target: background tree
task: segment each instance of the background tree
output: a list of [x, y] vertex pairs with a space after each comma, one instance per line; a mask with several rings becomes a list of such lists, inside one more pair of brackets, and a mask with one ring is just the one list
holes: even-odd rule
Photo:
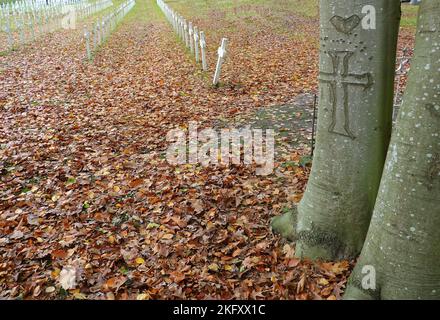
[[296, 253], [300, 256], [327, 259], [343, 259], [356, 257], [362, 248], [367, 231], [376, 197], [391, 132], [393, 99], [393, 87], [398, 29], [400, 17], [400, 0], [320, 0], [320, 95], [316, 147], [312, 170], [306, 192], [296, 211], [275, 219], [272, 224], [273, 229], [288, 238], [297, 241]]
[[[440, 299], [440, 120], [440, 2], [436, 0], [423, 0], [420, 8], [414, 60], [412, 64], [409, 81], [395, 131], [391, 141], [382, 181], [366, 242], [359, 261], [352, 276], [346, 294], [346, 298], [418, 299]], [[376, 290], [362, 290], [363, 270], [365, 266], [375, 267], [377, 279]]]

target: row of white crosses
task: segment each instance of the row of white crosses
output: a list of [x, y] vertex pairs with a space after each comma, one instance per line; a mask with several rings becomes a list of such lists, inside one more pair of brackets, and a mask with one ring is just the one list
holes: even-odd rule
[[[186, 46], [195, 57], [196, 63], [202, 62], [202, 69], [207, 72], [208, 68], [206, 49], [207, 48], [205, 34], [204, 32], [198, 30], [197, 26], [193, 26], [193, 22], [189, 22], [173, 10], [162, 0], [157, 0], [157, 3], [176, 32]], [[222, 65], [226, 57], [227, 43], [227, 39], [223, 37], [221, 46], [218, 50], [218, 59], [214, 76], [213, 83], [216, 87], [219, 82]]]
[[18, 28], [20, 23], [27, 24], [40, 17], [52, 19], [51, 18], [67, 11], [68, 8], [74, 8], [83, 5], [87, 5], [89, 1], [81, 0], [47, 0], [47, 2], [40, 0], [29, 0], [25, 1], [20, 1], [8, 3], [0, 6], [0, 25], [4, 31], [7, 24], [13, 29]]
[[[207, 72], [208, 68], [208, 64], [206, 58], [206, 40], [204, 31], [199, 31], [197, 27], [193, 26], [192, 22], [188, 22], [180, 15], [172, 9], [162, 0], [156, 0], [158, 5], [161, 9], [176, 32], [195, 57], [196, 62], [199, 63], [201, 57], [202, 62], [202, 69]], [[226, 57], [228, 43], [228, 39], [224, 38], [223, 37], [221, 45], [218, 49], [218, 57], [213, 80], [212, 82], [215, 87], [220, 83], [220, 75], [223, 63], [225, 61]]]
[[128, 0], [123, 3], [115, 10], [109, 14], [97, 20], [93, 25], [90, 32], [87, 26], [84, 26], [84, 37], [86, 49], [87, 58], [89, 61], [92, 60], [94, 54], [108, 37], [118, 24], [125, 16], [135, 5], [135, 0]]
[[25, 12], [30, 12], [34, 11], [43, 10], [48, 7], [52, 7], [66, 5], [72, 5], [77, 4], [81, 2], [87, 2], [84, 0], [20, 0], [22, 1], [17, 1], [0, 4], [0, 20], [2, 20], [6, 17], [12, 15], [19, 15]]
[[[76, 0], [60, 1], [48, 0], [48, 5], [43, 5], [39, 2], [35, 2], [31, 5], [14, 7], [2, 21], [4, 34], [7, 39], [4, 45], [10, 50], [33, 41], [37, 38], [44, 34], [49, 33], [61, 28], [70, 29], [75, 28], [76, 20], [82, 19], [107, 8], [113, 5], [112, 0], [101, 0], [91, 3], [84, 1]], [[0, 48], [0, 51], [4, 51], [4, 48]]]
[[165, 15], [168, 20], [172, 25], [175, 31], [190, 50], [192, 54], [194, 54], [197, 63], [202, 62], [202, 69], [206, 72], [208, 68], [206, 56], [206, 40], [204, 32], [198, 30], [197, 26], [193, 26], [192, 22], [187, 23], [185, 19], [173, 10], [162, 0], [157, 0], [157, 3]]

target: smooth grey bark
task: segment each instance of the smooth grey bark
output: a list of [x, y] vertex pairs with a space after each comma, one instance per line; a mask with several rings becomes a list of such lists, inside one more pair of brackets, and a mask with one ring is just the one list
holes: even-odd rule
[[[395, 131], [392, 137], [379, 193], [367, 238], [358, 263], [350, 279], [345, 299], [440, 299], [440, 75], [440, 2], [436, 0], [423, 0], [421, 5], [416, 39], [415, 58], [412, 64], [407, 88], [403, 101]], [[366, 275], [361, 272], [366, 266], [373, 266], [376, 273], [376, 286], [375, 290], [362, 285]]]
[[[398, 29], [400, 18], [400, 0], [320, 0], [320, 92], [316, 148], [311, 174], [305, 194], [296, 211], [273, 220], [272, 228], [290, 240], [297, 239], [296, 252], [298, 256], [324, 260], [347, 259], [357, 256], [362, 248], [367, 231], [376, 197], [391, 132], [393, 99], [393, 87]], [[372, 6], [376, 12], [376, 29], [365, 29], [362, 20], [366, 16], [361, 12], [366, 6]], [[296, 229], [288, 226], [289, 221], [296, 221]]]

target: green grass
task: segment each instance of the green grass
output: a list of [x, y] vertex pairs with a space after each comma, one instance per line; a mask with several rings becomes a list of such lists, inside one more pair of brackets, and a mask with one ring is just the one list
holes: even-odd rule
[[402, 15], [401, 26], [404, 27], [413, 27], [415, 28], [417, 24], [418, 8], [420, 7], [416, 6], [414, 6], [406, 4], [402, 5]]
[[[240, 15], [244, 18], [255, 15], [255, 11], [249, 8], [260, 7], [271, 8], [275, 10], [288, 10], [300, 16], [308, 18], [318, 18], [319, 14], [319, 0], [170, 0], [166, 3], [186, 17], [200, 17], [205, 16], [211, 12], [216, 11], [232, 12], [235, 9], [244, 8], [244, 9], [248, 8], [251, 10], [240, 11]], [[417, 19], [418, 6], [403, 4], [402, 7], [402, 20], [401, 25], [404, 27], [416, 27]]]
[[295, 2], [294, 11], [300, 15], [305, 17], [309, 17], [316, 18], [319, 16], [319, 5], [318, 0], [300, 0]]
[[[218, 10], [231, 11], [237, 8], [249, 6], [260, 6], [278, 9], [283, 8], [287, 8], [293, 12], [304, 17], [317, 18], [319, 13], [319, 0], [170, 0], [166, 2], [173, 8], [177, 10], [182, 14], [189, 17], [199, 17], [204, 16], [213, 10]], [[155, 4], [155, 1], [145, 0], [138, 0], [136, 5], [135, 12], [128, 14], [132, 17], [136, 17], [140, 19], [147, 17], [154, 20], [159, 18], [158, 14], [160, 11]], [[418, 6], [413, 6], [405, 4], [402, 7], [402, 18], [401, 25], [404, 27], [416, 27], [417, 19]], [[241, 13], [244, 18], [257, 14], [252, 10]], [[0, 0], [0, 3], [14, 2], [17, 0]], [[114, 4], [116, 5], [122, 2], [121, 0], [114, 0]]]
[[263, 7], [278, 10], [287, 8], [301, 15], [309, 17], [317, 17], [318, 13], [318, 0], [171, 0], [166, 2], [174, 9], [186, 16], [199, 17], [203, 16], [214, 10], [219, 11], [230, 12], [240, 8], [244, 9], [243, 14], [248, 16], [252, 15], [252, 10], [245, 10], [248, 8]]
[[156, 5], [156, 0], [136, 0], [136, 4], [134, 8], [130, 11], [124, 19], [125, 23], [131, 22], [142, 21], [147, 22], [158, 21], [160, 20], [165, 21], [165, 17], [162, 12], [160, 8]]
[[234, 33], [245, 27], [250, 32], [258, 33], [262, 30], [270, 30], [270, 32], [283, 36], [300, 38], [304, 36], [304, 30], [293, 27], [302, 22], [303, 17], [309, 18], [312, 23], [316, 22], [318, 17], [318, 0], [168, 0], [167, 3], [175, 10], [186, 18], [192, 20], [200, 26], [210, 30], [210, 34], [217, 33]]

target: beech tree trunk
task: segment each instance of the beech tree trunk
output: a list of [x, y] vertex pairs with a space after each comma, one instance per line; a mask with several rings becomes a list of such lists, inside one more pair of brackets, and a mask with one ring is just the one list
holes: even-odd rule
[[[298, 256], [316, 259], [332, 260], [353, 258], [357, 256], [362, 248], [368, 228], [379, 185], [391, 132], [393, 99], [393, 87], [398, 29], [400, 18], [400, 0], [320, 0], [320, 92], [316, 146], [311, 175], [303, 198], [296, 211], [273, 220], [272, 224], [273, 230], [292, 240], [297, 240], [296, 251]], [[375, 25], [365, 25], [366, 11], [376, 18]]]
[[[399, 115], [396, 129], [391, 140], [384, 172], [371, 224], [362, 254], [350, 280], [345, 299], [440, 299], [440, 110], [440, 2], [436, 0], [423, 0], [421, 4], [416, 41], [415, 58], [412, 64], [407, 88]], [[363, 280], [369, 275], [361, 273], [365, 266], [374, 268], [376, 275], [375, 288], [371, 289]]]

